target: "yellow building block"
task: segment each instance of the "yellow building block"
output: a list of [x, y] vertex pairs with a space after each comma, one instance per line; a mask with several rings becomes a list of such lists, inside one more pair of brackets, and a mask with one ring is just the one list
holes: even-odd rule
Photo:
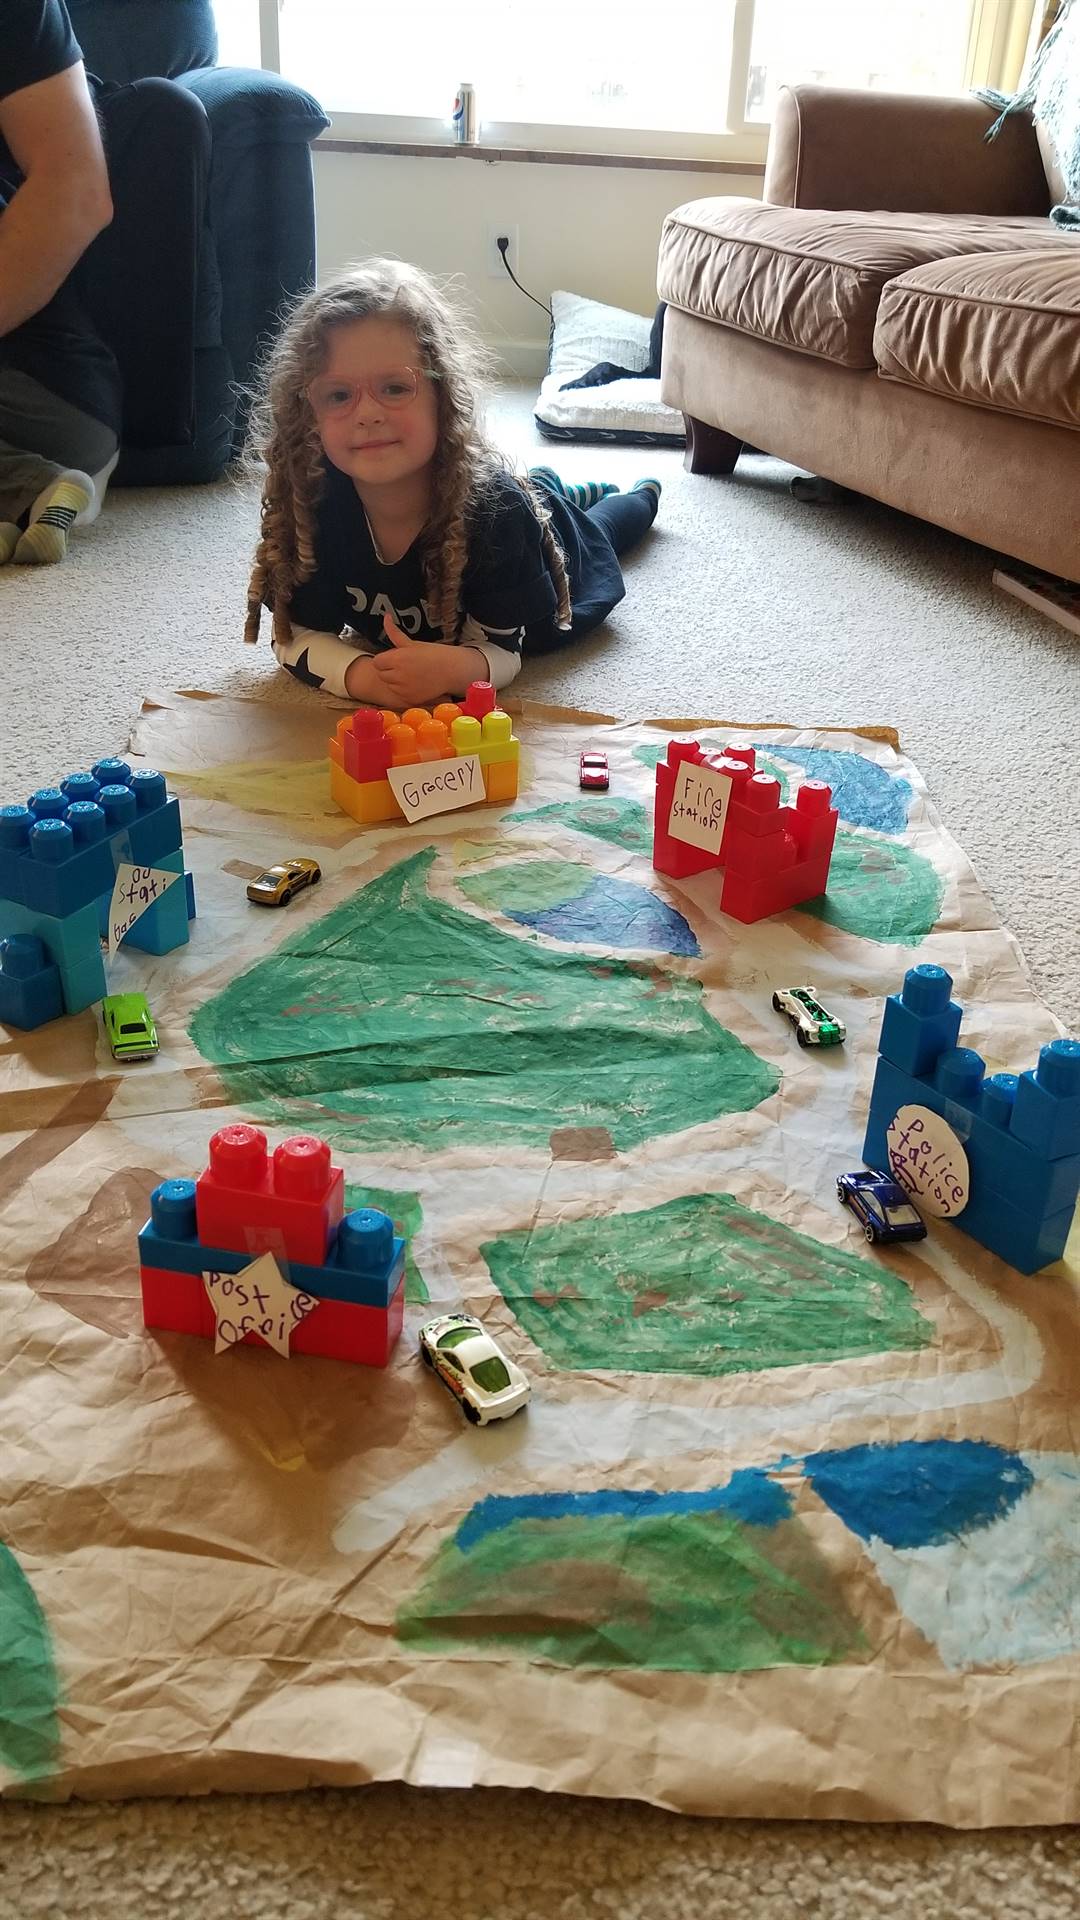
[[372, 824], [402, 817], [401, 810], [389, 782], [385, 780], [358, 782], [348, 776], [331, 755], [330, 770], [331, 796], [338, 806], [360, 824]]
[[513, 735], [511, 716], [496, 708], [484, 716], [479, 756], [485, 784], [486, 797], [489, 803], [497, 803], [516, 799], [518, 791], [520, 743]]

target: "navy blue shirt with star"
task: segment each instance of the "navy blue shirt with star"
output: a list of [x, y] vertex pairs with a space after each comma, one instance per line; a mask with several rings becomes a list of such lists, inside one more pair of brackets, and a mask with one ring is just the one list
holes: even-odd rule
[[[501, 649], [520, 652], [544, 651], [599, 624], [625, 594], [621, 570], [607, 535], [584, 512], [545, 487], [554, 533], [566, 560], [573, 613], [571, 629], [557, 628], [557, 592], [544, 554], [540, 524], [526, 494], [509, 472], [496, 474], [472, 517], [461, 594], [462, 627], [469, 630], [445, 637], [427, 597], [422, 560], [422, 536], [393, 564], [379, 557], [360, 498], [350, 478], [326, 461], [324, 490], [315, 514], [316, 572], [293, 591], [287, 611], [292, 625], [337, 635], [350, 628], [369, 652], [387, 647], [382, 624], [387, 615], [411, 638], [425, 640], [462, 639], [474, 645], [476, 626], [491, 634]], [[296, 677], [322, 684], [301, 658], [285, 663]]]

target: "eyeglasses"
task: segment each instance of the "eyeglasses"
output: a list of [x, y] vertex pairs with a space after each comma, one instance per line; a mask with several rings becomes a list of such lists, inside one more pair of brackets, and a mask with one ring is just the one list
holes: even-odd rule
[[421, 373], [407, 365], [390, 369], [365, 381], [352, 381], [325, 376], [314, 379], [304, 391], [317, 419], [345, 417], [354, 411], [365, 391], [369, 393], [376, 407], [392, 410], [404, 408], [416, 399], [421, 378], [436, 377], [425, 370]]

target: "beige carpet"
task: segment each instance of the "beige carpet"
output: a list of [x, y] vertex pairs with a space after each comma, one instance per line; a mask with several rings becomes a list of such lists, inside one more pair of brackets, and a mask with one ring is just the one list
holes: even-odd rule
[[[624, 714], [895, 726], [1002, 916], [1018, 935], [1044, 999], [1080, 1032], [1080, 836], [1076, 827], [1080, 643], [991, 590], [989, 555], [868, 501], [827, 509], [799, 505], [787, 494], [788, 469], [759, 458], [744, 461], [733, 481], [693, 479], [676, 454], [552, 448], [533, 435], [526, 394], [508, 390], [496, 408], [496, 428], [507, 447], [577, 478], [657, 474], [666, 483], [659, 525], [628, 566], [628, 597], [608, 628], [578, 649], [528, 670], [517, 685], [523, 694]], [[384, 1786], [361, 1793], [52, 1809], [0, 1805], [0, 1917], [207, 1915], [298, 1920], [467, 1915], [470, 1920], [582, 1920], [596, 1914], [671, 1920], [732, 1913], [742, 1920], [871, 1920], [876, 1914], [942, 1920], [1065, 1920], [1079, 1911], [1080, 1841], [1074, 1831], [965, 1836], [920, 1829], [693, 1822], [641, 1807], [492, 1791], [457, 1794]], [[270, 699], [311, 701], [276, 669], [268, 646], [245, 651], [239, 636], [256, 501], [228, 484], [190, 492], [116, 493], [61, 569], [0, 573], [0, 621], [10, 691], [0, 730], [5, 800], [121, 746], [144, 694], [177, 686], [262, 688]]]

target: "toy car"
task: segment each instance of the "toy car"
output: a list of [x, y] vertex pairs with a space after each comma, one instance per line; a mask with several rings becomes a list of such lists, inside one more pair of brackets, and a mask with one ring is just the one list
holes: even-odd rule
[[609, 786], [609, 773], [607, 756], [600, 752], [581, 753], [579, 765], [579, 784], [582, 789], [591, 790], [607, 791]]
[[846, 1038], [846, 1026], [826, 1011], [815, 998], [810, 987], [800, 986], [776, 990], [772, 997], [773, 1008], [787, 1015], [794, 1027], [799, 1044], [804, 1047], [840, 1045]]
[[102, 1018], [114, 1058], [118, 1060], [141, 1060], [151, 1058], [159, 1049], [156, 1027], [145, 996], [139, 991], [106, 996], [102, 1002]]
[[502, 1352], [477, 1318], [463, 1314], [450, 1312], [427, 1323], [419, 1330], [420, 1354], [423, 1361], [459, 1401], [466, 1420], [479, 1425], [510, 1417], [525, 1405], [530, 1396], [530, 1385], [524, 1373]]
[[908, 1196], [892, 1177], [879, 1171], [861, 1169], [837, 1177], [837, 1195], [842, 1204], [850, 1208], [862, 1225], [866, 1240], [871, 1243], [921, 1239], [926, 1236], [926, 1226]]
[[246, 890], [248, 899], [257, 904], [275, 907], [285, 905], [301, 890], [321, 881], [321, 870], [315, 859], [300, 857], [288, 860], [267, 870], [249, 883]]

